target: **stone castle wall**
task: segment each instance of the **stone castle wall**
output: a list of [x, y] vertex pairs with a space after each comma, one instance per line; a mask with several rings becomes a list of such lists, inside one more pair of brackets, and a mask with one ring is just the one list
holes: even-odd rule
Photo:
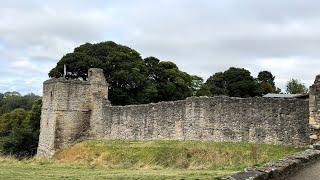
[[107, 97], [108, 93], [107, 89], [107, 85], [103, 75], [103, 71], [100, 69], [89, 69], [89, 81], [71, 80], [67, 80], [63, 78], [55, 79], [51, 79], [44, 82], [43, 87], [43, 101], [40, 128], [40, 132], [38, 150], [37, 154], [40, 156], [51, 157], [54, 153], [56, 149], [60, 149], [68, 146], [79, 140], [90, 137], [95, 137], [90, 132], [97, 132], [103, 113], [102, 104], [108, 104]]
[[84, 139], [113, 139], [146, 140], [164, 139], [179, 140], [201, 140], [224, 141], [239, 141], [302, 146], [309, 144], [309, 134], [308, 123], [309, 113], [307, 100], [293, 99], [251, 98], [234, 98], [221, 96], [217, 97], [192, 97], [185, 100], [169, 102], [154, 103], [143, 105], [111, 106], [107, 99], [107, 85], [101, 69], [89, 69], [89, 81], [58, 79], [52, 79], [44, 82], [43, 105], [42, 110], [40, 135], [38, 151], [38, 156], [51, 157], [55, 151]]
[[312, 142], [316, 142], [319, 141], [320, 137], [320, 75], [317, 75], [313, 85], [309, 88], [309, 106], [310, 116], [309, 120], [310, 126], [310, 138]]
[[239, 142], [239, 141], [290, 145], [303, 146], [309, 143], [308, 119], [308, 101], [295, 99], [250, 98], [235, 98], [219, 96], [217, 97], [191, 97], [186, 100], [171, 102], [166, 102], [144, 105], [116, 106], [105, 106], [105, 118], [102, 127], [104, 128], [102, 137], [106, 139], [152, 140], [157, 139], [198, 140], [227, 141]]
[[320, 108], [320, 75], [318, 75], [315, 80], [314, 84], [310, 87], [309, 96], [310, 118], [310, 124], [316, 125], [320, 124], [320, 112], [319, 114]]
[[43, 100], [40, 129], [41, 131], [39, 139], [38, 154], [47, 154], [50, 156], [53, 154], [55, 149], [58, 149], [70, 143], [73, 143], [77, 139], [82, 136], [81, 132], [86, 130], [86, 128], [90, 126], [88, 125], [90, 116], [90, 104], [88, 103], [90, 98], [90, 84], [85, 82], [79, 81], [68, 81], [64, 79], [53, 79], [45, 82], [43, 88], [44, 86]]

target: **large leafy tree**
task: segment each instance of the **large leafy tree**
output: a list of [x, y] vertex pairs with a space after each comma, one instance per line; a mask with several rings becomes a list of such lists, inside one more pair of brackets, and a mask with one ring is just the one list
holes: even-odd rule
[[275, 77], [271, 72], [267, 71], [263, 71], [259, 72], [257, 79], [259, 83], [262, 90], [263, 95], [264, 94], [273, 93], [277, 92], [277, 90], [275, 86], [275, 81], [274, 83]]
[[204, 86], [203, 87], [202, 91], [207, 88], [210, 92], [208, 95], [228, 95], [227, 83], [223, 72], [218, 72], [208, 78]]
[[261, 90], [259, 85], [256, 81], [251, 75], [250, 71], [247, 70], [242, 68], [237, 68], [231, 67], [226, 71], [224, 72], [224, 76], [229, 96], [242, 97], [247, 97], [260, 96], [261, 94]]
[[155, 89], [154, 91], [156, 92], [152, 98], [153, 102], [164, 101], [169, 101], [183, 99], [193, 95], [193, 90], [197, 89], [198, 83], [201, 83], [199, 77], [190, 75], [185, 72], [179, 70], [179, 69], [175, 63], [168, 61], [161, 61], [154, 57], [149, 57], [144, 60], [147, 67], [147, 71], [148, 77], [152, 85]]
[[146, 67], [139, 53], [131, 48], [114, 43], [114, 42], [109, 41], [95, 44], [86, 43], [74, 49], [74, 52], [65, 55], [49, 73], [49, 77], [59, 77], [63, 76], [63, 66], [67, 65], [67, 78], [81, 78], [86, 80], [88, 76], [88, 69], [94, 67], [103, 69], [106, 78], [109, 83], [109, 98], [113, 104], [117, 105], [146, 103], [150, 101], [146, 95], [149, 90], [149, 84], [146, 74]]
[[298, 80], [296, 79], [291, 79], [291, 80], [287, 82], [286, 88], [286, 92], [290, 94], [299, 94], [308, 92], [308, 90], [305, 85]]
[[210, 77], [208, 79], [199, 92], [199, 95], [226, 95], [236, 97], [247, 97], [260, 96], [262, 92], [262, 91], [257, 81], [252, 77], [250, 72], [248, 70], [241, 68], [236, 68], [232, 67], [230, 68], [224, 72], [220, 72], [216, 73]]
[[171, 62], [161, 62], [157, 58], [151, 57], [144, 59], [142, 59], [139, 53], [131, 48], [109, 41], [95, 44], [86, 43], [74, 49], [74, 52], [65, 55], [49, 73], [50, 77], [63, 77], [63, 66], [67, 65], [67, 78], [81, 78], [85, 81], [88, 76], [87, 72], [90, 67], [102, 68], [109, 85], [109, 99], [113, 105], [137, 104], [153, 102], [182, 99], [192, 95], [192, 77], [186, 73], [179, 70], [177, 66]]

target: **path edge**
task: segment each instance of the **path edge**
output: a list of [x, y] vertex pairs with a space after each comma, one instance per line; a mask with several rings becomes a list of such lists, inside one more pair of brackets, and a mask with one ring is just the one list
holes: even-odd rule
[[289, 155], [283, 158], [266, 164], [261, 167], [253, 168], [246, 168], [242, 171], [222, 179], [227, 180], [259, 180], [280, 179], [278, 180], [284, 179], [300, 170], [309, 165], [315, 162], [320, 159], [320, 144], [315, 144], [310, 146], [310, 148], [304, 151]]

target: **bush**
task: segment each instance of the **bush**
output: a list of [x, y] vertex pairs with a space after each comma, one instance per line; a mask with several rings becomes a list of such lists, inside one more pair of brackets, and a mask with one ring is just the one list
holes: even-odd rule
[[1, 116], [0, 117], [0, 136], [4, 137], [9, 135], [13, 129], [18, 128], [28, 128], [28, 122], [29, 112], [21, 108], [18, 108], [13, 111], [9, 113], [6, 113]]
[[33, 132], [29, 129], [24, 129], [20, 128], [12, 131], [9, 136], [5, 140], [3, 144], [3, 154], [6, 155], [12, 155], [19, 158], [24, 157], [32, 156], [35, 155], [37, 149], [38, 139], [38, 134], [34, 132]]
[[8, 113], [3, 114], [0, 118], [0, 140], [1, 138], [0, 148], [4, 155], [12, 155], [19, 158], [31, 156], [35, 155], [38, 144], [39, 133], [40, 125], [40, 119], [42, 102], [41, 99], [34, 102], [31, 111], [27, 111], [21, 108], [16, 109]]

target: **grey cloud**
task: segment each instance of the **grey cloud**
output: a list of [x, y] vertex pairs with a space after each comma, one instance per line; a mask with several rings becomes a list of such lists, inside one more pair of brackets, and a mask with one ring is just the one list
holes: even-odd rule
[[[17, 72], [10, 75], [16, 78], [10, 82], [16, 82], [23, 86], [29, 87], [37, 93], [41, 87], [41, 81], [47, 77], [47, 72], [65, 54], [72, 51], [74, 47], [86, 42], [96, 42], [110, 40], [127, 45], [139, 51], [143, 57], [156, 56], [163, 60], [171, 60], [178, 64], [181, 69], [190, 73], [199, 75], [206, 78], [218, 71], [223, 71], [231, 66], [244, 67], [251, 70], [254, 76], [261, 70], [270, 70], [277, 76], [277, 85], [283, 88], [286, 81], [293, 77], [301, 79], [309, 86], [315, 75], [319, 73], [316, 67], [320, 66], [320, 54], [318, 48], [320, 44], [320, 2], [315, 0], [285, 0], [281, 1], [273, 0], [242, 0], [226, 0], [222, 1], [214, 0], [177, 0], [149, 1], [145, 0], [125, 1], [62, 1], [47, 1], [33, 0], [31, 1], [11, 1], [3, 2], [0, 8], [0, 65]], [[38, 69], [31, 72], [28, 68], [15, 67], [1, 61], [7, 61], [21, 63], [28, 61], [35, 64]], [[32, 86], [24, 81], [24, 77], [40, 77], [34, 80]], [[0, 71], [0, 76], [5, 72]]]

